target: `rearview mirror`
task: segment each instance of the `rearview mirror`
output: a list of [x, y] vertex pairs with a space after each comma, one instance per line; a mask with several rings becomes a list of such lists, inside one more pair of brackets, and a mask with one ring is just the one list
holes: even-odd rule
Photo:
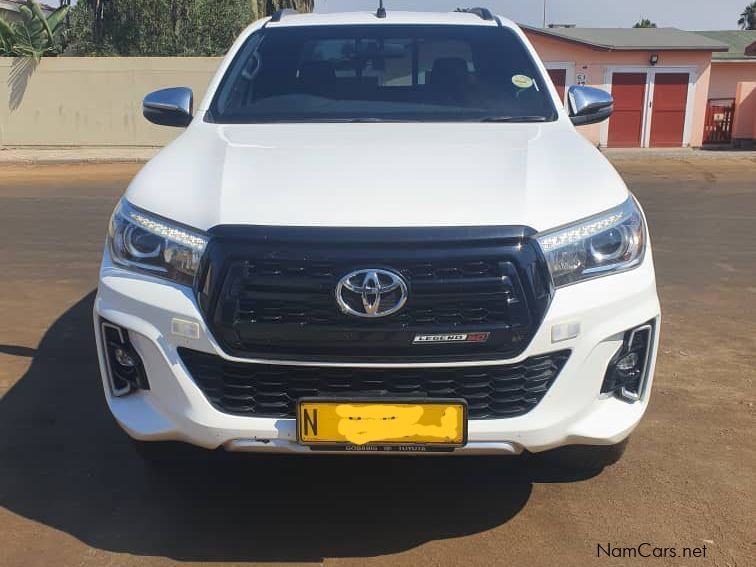
[[601, 122], [610, 117], [613, 111], [613, 97], [607, 92], [603, 90], [591, 87], [583, 86], [570, 86], [568, 93], [569, 114], [573, 125], [583, 125]]
[[146, 119], [154, 124], [178, 127], [185, 127], [189, 125], [192, 119], [193, 105], [193, 91], [186, 87], [177, 87], [159, 90], [149, 93], [143, 100], [143, 114]]

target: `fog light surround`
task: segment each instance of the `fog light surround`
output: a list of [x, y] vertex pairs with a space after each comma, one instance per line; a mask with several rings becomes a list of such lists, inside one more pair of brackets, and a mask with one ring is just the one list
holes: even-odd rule
[[130, 342], [127, 330], [102, 319], [100, 325], [106, 364], [107, 375], [112, 395], [118, 397], [125, 396], [137, 390], [150, 390], [142, 361]]
[[626, 332], [622, 346], [609, 363], [601, 390], [602, 394], [612, 394], [619, 398], [629, 402], [639, 401], [644, 395], [649, 372], [649, 362], [653, 346], [655, 327], [654, 320]]

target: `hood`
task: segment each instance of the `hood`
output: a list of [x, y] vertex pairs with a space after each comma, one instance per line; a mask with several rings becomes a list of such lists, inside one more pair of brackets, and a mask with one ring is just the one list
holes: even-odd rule
[[569, 125], [562, 121], [541, 124], [451, 123], [281, 124], [253, 125], [215, 125], [198, 121], [143, 168], [130, 186], [125, 197], [136, 206], [205, 231], [217, 225], [248, 225], [370, 227], [524, 225], [541, 230], [564, 224], [610, 208], [627, 198], [626, 186], [606, 159]]

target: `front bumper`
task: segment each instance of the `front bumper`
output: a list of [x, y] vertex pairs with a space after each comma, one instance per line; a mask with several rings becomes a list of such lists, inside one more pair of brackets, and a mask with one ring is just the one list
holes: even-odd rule
[[[437, 366], [515, 363], [533, 356], [570, 348], [570, 359], [537, 407], [525, 415], [506, 419], [470, 420], [468, 430], [468, 444], [453, 454], [476, 454], [538, 452], [569, 444], [611, 445], [622, 441], [637, 426], [647, 407], [653, 376], [658, 342], [660, 310], [650, 249], [642, 265], [634, 270], [586, 282], [558, 290], [538, 332], [526, 350], [516, 358], [495, 361], [442, 363]], [[311, 453], [311, 449], [297, 444], [295, 420], [237, 416], [219, 412], [209, 402], [182, 364], [176, 349], [184, 347], [239, 361], [223, 352], [205, 326], [191, 290], [120, 269], [112, 265], [106, 251], [94, 311], [98, 353], [107, 403], [117, 422], [134, 439], [182, 441], [209, 449], [221, 447], [236, 451]], [[621, 346], [625, 332], [650, 320], [657, 320], [653, 348], [650, 356], [647, 383], [642, 399], [632, 403], [599, 393], [608, 363]], [[150, 390], [141, 390], [121, 398], [111, 395], [99, 323], [100, 317], [128, 330], [134, 348], [141, 357], [150, 383]], [[186, 338], [172, 334], [173, 319], [197, 323], [200, 330], [198, 338]], [[552, 343], [552, 327], [578, 323], [581, 331], [576, 338]], [[427, 367], [433, 364], [358, 364], [356, 363], [301, 363], [316, 366], [342, 366]], [[249, 363], [276, 362], [269, 360], [244, 360]]]

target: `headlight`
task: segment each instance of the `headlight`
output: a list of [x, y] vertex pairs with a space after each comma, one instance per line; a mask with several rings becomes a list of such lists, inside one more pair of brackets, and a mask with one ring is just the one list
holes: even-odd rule
[[645, 250], [645, 229], [642, 215], [635, 199], [631, 196], [620, 206], [595, 216], [564, 227], [538, 234], [536, 238], [545, 255], [554, 285], [560, 287], [588, 279], [627, 270], [639, 265], [642, 261]]
[[121, 201], [111, 217], [108, 239], [112, 258], [114, 262], [127, 268], [156, 275], [191, 286], [208, 238], [200, 232], [171, 222], [132, 207], [126, 200]]

